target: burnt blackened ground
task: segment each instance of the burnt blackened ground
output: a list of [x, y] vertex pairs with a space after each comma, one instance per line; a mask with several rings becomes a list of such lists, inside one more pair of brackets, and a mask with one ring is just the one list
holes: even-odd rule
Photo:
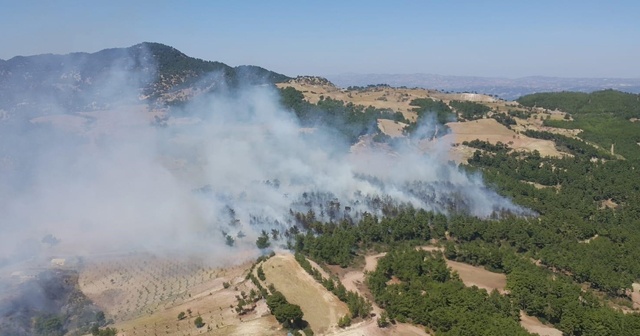
[[0, 301], [0, 335], [14, 335], [18, 336], [27, 335], [63, 335], [68, 332], [72, 334], [83, 334], [89, 332], [89, 328], [94, 324], [105, 325], [106, 321], [103, 313], [78, 289], [78, 272], [73, 270], [53, 269], [46, 269], [30, 275], [15, 276], [1, 284]]

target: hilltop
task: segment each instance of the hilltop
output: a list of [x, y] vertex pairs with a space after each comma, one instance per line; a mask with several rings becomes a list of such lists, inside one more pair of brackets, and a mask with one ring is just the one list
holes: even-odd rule
[[[475, 149], [463, 143], [478, 140], [482, 140], [494, 145], [503, 144], [514, 150], [537, 151], [546, 156], [559, 157], [570, 154], [559, 150], [549, 139], [536, 139], [523, 134], [528, 131], [545, 131], [573, 137], [580, 130], [567, 130], [543, 125], [543, 119], [563, 120], [565, 113], [555, 110], [522, 105], [516, 101], [507, 101], [490, 95], [473, 93], [449, 93], [431, 89], [396, 87], [384, 84], [370, 85], [362, 87], [354, 86], [341, 89], [325, 78], [314, 76], [300, 76], [288, 81], [276, 84], [280, 89], [291, 88], [301, 93], [306, 101], [312, 104], [317, 104], [328, 99], [332, 99], [364, 108], [374, 108], [380, 110], [388, 110], [394, 113], [400, 112], [405, 120], [389, 117], [377, 118], [377, 125], [380, 132], [392, 138], [409, 137], [423, 121], [419, 120], [421, 116], [427, 115], [431, 112], [438, 112], [441, 123], [445, 124], [451, 134], [442, 133], [438, 136], [444, 135], [446, 141], [452, 144], [451, 151], [455, 160], [465, 162], [473, 153]], [[420, 144], [426, 151], [429, 147], [429, 138]]]
[[[232, 67], [220, 62], [197, 59], [186, 55], [175, 48], [158, 43], [145, 42], [126, 48], [115, 48], [102, 50], [94, 53], [84, 53], [80, 52], [63, 55], [48, 54], [31, 56], [17, 56], [5, 61], [0, 61], [0, 109], [11, 112], [28, 109], [32, 114], [34, 107], [42, 113], [52, 106], [62, 107], [69, 111], [93, 110], [108, 107], [115, 95], [120, 98], [129, 94], [128, 90], [133, 90], [136, 95], [127, 98], [133, 102], [165, 105], [183, 102], [201, 93], [241, 85], [271, 84], [289, 80], [287, 76], [252, 65]], [[118, 82], [117, 86], [113, 87], [114, 80]]]

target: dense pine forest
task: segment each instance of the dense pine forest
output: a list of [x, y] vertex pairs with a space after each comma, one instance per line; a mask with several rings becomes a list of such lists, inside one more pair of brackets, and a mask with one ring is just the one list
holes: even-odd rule
[[[377, 304], [386, 310], [391, 321], [409, 322], [421, 325], [437, 335], [523, 335], [528, 333], [518, 325], [519, 309], [552, 324], [567, 335], [640, 335], [640, 313], [622, 313], [632, 306], [630, 295], [632, 283], [640, 281], [640, 224], [640, 125], [632, 118], [640, 118], [640, 96], [608, 90], [590, 94], [576, 93], [535, 94], [518, 99], [523, 106], [564, 110], [571, 116], [564, 121], [545, 121], [549, 126], [584, 129], [577, 139], [545, 132], [530, 131], [525, 135], [554, 141], [557, 147], [572, 155], [561, 158], [542, 157], [538, 152], [519, 152], [510, 150], [507, 145], [494, 145], [481, 141], [465, 143], [477, 149], [467, 165], [459, 167], [470, 172], [480, 171], [486, 183], [503, 195], [534, 211], [537, 216], [523, 217], [503, 215], [482, 219], [462, 214], [443, 215], [413, 208], [409, 205], [396, 205], [387, 209], [381, 218], [367, 214], [356, 222], [347, 218], [326, 223], [318, 221], [313, 213], [296, 214], [297, 225], [287, 233], [290, 248], [320, 262], [348, 267], [361, 260], [363, 255], [371, 251], [387, 251], [375, 271], [369, 274], [367, 283]], [[489, 270], [507, 274], [507, 292], [503, 295], [465, 287], [455, 273], [447, 269], [444, 258], [482, 266]], [[425, 100], [417, 104], [425, 113], [432, 108], [441, 122], [452, 112], [445, 105]], [[486, 112], [471, 105], [455, 103], [470, 120]], [[415, 250], [432, 238], [444, 247], [444, 253]], [[295, 106], [295, 100], [289, 95], [288, 107]], [[610, 144], [615, 144], [616, 154], [609, 153]]]

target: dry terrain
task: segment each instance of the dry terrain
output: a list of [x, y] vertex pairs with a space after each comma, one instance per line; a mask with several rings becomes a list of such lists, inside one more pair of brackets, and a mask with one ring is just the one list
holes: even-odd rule
[[[275, 335], [287, 334], [269, 312], [263, 299], [258, 301], [254, 309], [241, 316], [233, 309], [237, 303], [237, 297], [257, 288], [244, 278], [252, 264], [248, 262], [237, 266], [222, 268], [211, 267], [199, 260], [162, 258], [144, 253], [88, 259], [80, 275], [79, 283], [83, 292], [107, 313], [107, 317], [116, 320], [114, 325], [119, 331], [119, 335]], [[266, 276], [265, 285], [272, 284], [283, 293], [289, 302], [300, 305], [311, 327], [317, 335], [428, 335], [422, 327], [404, 323], [398, 323], [387, 328], [378, 328], [375, 318], [355, 322], [352, 326], [342, 329], [337, 327], [337, 320], [348, 313], [347, 306], [305, 272], [289, 252], [281, 252], [261, 264]], [[504, 292], [506, 276], [463, 263], [447, 260], [447, 265], [458, 273], [465, 285]], [[348, 290], [356, 291], [371, 301], [371, 295], [364, 283], [366, 272], [374, 271], [378, 261], [385, 253], [366, 255], [363, 266], [342, 271], [339, 279]], [[556, 329], [542, 324], [536, 319], [523, 314], [521, 324], [530, 331], [552, 336], [558, 335]], [[635, 305], [640, 302], [640, 285], [635, 284], [633, 296]], [[205, 327], [195, 328], [193, 321], [198, 315], [204, 319]], [[440, 247], [424, 246], [419, 248], [429, 251], [441, 251]], [[316, 263], [311, 262], [326, 278], [330, 275]], [[373, 312], [378, 317], [382, 310], [374, 303]], [[187, 317], [180, 321], [177, 317], [180, 312], [187, 312]], [[224, 289], [225, 281], [231, 285]]]
[[321, 96], [352, 103], [356, 105], [369, 106], [382, 109], [388, 109], [402, 113], [409, 121], [414, 121], [417, 116], [413, 109], [416, 107], [409, 105], [413, 99], [429, 97], [430, 93], [434, 93], [437, 91], [430, 91], [422, 89], [411, 89], [382, 87], [378, 87], [361, 90], [349, 90], [337, 88], [329, 82], [309, 80], [302, 78], [292, 80], [286, 83], [277, 84], [278, 87], [292, 87], [304, 94], [306, 100], [312, 103], [317, 103]]
[[521, 326], [531, 333], [537, 334], [541, 336], [561, 336], [564, 334], [560, 330], [544, 324], [538, 319], [534, 317], [528, 315], [522, 311], [520, 313], [520, 322]]
[[408, 124], [387, 119], [378, 119], [378, 128], [384, 133], [392, 137], [400, 137], [404, 135], [403, 130]]
[[304, 313], [304, 318], [316, 334], [328, 333], [333, 330], [337, 330], [337, 323], [340, 318], [349, 312], [346, 304], [342, 302], [334, 295], [328, 291], [301, 267], [291, 253], [281, 253], [270, 258], [262, 264], [266, 279], [266, 284], [273, 284], [278, 291], [282, 292], [290, 303], [299, 305]]
[[[504, 274], [489, 272], [483, 268], [449, 260], [447, 260], [447, 265], [459, 274], [462, 281], [468, 286], [476, 286], [490, 291], [495, 289], [504, 294], [506, 283], [506, 278]], [[344, 286], [349, 290], [355, 291], [372, 301], [372, 297], [365, 285], [365, 276], [366, 272], [374, 271], [380, 258], [386, 255], [386, 253], [378, 253], [365, 256], [365, 264], [362, 269], [350, 270], [341, 274], [340, 279]], [[399, 323], [392, 329], [386, 330], [381, 334], [404, 335], [428, 335], [422, 328], [404, 323]], [[364, 322], [360, 325], [354, 326], [355, 330], [347, 330], [339, 335], [377, 335], [378, 330], [375, 324]], [[428, 251], [442, 251], [442, 248], [434, 246], [423, 246], [419, 248]], [[374, 303], [372, 312], [378, 316], [382, 310]]]
[[640, 283], [633, 283], [632, 288], [632, 295], [631, 295], [634, 309], [640, 309]]
[[[225, 268], [213, 267], [202, 261], [190, 259], [164, 258], [143, 254], [87, 259], [79, 280], [82, 291], [106, 312], [108, 318], [113, 319], [121, 335], [228, 335], [235, 334], [258, 335], [282, 335], [287, 334], [269, 313], [264, 300], [259, 301], [253, 310], [241, 316], [233, 309], [237, 303], [237, 296], [256, 288], [245, 278], [251, 263]], [[374, 318], [356, 322], [344, 330], [337, 327], [337, 320], [348, 313], [347, 307], [302, 269], [290, 253], [279, 253], [262, 264], [266, 277], [265, 285], [272, 284], [285, 295], [289, 302], [300, 305], [308, 322], [316, 334], [355, 335], [428, 335], [422, 327], [400, 323], [384, 329], [378, 328]], [[448, 103], [452, 100], [464, 100], [482, 103], [501, 114], [511, 110], [526, 111], [515, 102], [505, 102], [486, 95], [472, 94], [452, 94], [429, 90], [381, 87], [347, 90], [337, 88], [328, 82], [313, 80], [295, 80], [278, 86], [291, 86], [303, 92], [306, 99], [314, 104], [323, 96], [365, 106], [371, 106], [399, 111], [412, 122], [417, 116], [409, 102], [417, 98], [438, 99]], [[528, 129], [547, 131], [574, 137], [581, 130], [562, 130], [542, 126], [542, 118], [564, 119], [564, 113], [539, 109], [528, 120], [516, 118], [517, 125], [510, 129], [492, 119], [448, 123], [451, 132], [441, 140], [461, 162], [470, 157], [475, 150], [460, 143], [477, 139], [493, 143], [502, 142], [515, 150], [538, 151], [544, 156], [562, 156], [552, 141], [529, 138], [519, 133]], [[140, 112], [141, 117], [125, 125], [117, 113], [111, 111], [78, 113], [72, 116], [49, 116], [33, 119], [32, 123], [48, 123], [70, 132], [96, 136], [136, 124], [146, 124], [163, 115], [163, 111], [149, 111], [140, 106], [132, 106], [127, 113]], [[447, 260], [447, 265], [458, 273], [464, 285], [505, 292], [506, 279], [504, 275], [463, 263]], [[366, 256], [362, 267], [336, 271], [340, 280], [348, 290], [356, 291], [371, 301], [372, 297], [365, 284], [365, 273], [375, 270], [378, 259], [386, 254], [380, 253]], [[558, 335], [559, 331], [543, 324], [533, 317], [521, 314], [521, 323], [527, 330], [544, 335]], [[390, 137], [402, 137], [405, 124], [386, 119], [378, 119], [378, 128]], [[632, 296], [634, 307], [640, 308], [640, 285], [635, 284]], [[385, 145], [362, 140], [354, 149]], [[195, 328], [193, 320], [200, 315], [206, 324], [203, 328]], [[383, 311], [374, 303], [372, 312], [377, 316]], [[312, 266], [320, 270], [325, 278], [330, 275], [312, 261]], [[179, 312], [190, 312], [186, 318], [178, 321]], [[168, 123], [193, 122], [199, 121], [175, 119]], [[440, 247], [424, 246], [423, 250], [438, 251]], [[426, 141], [420, 146], [425, 150], [434, 143]], [[171, 162], [167, 165], [184, 166], [182, 162]], [[385, 152], [392, 156], [397, 155], [387, 148]], [[232, 284], [224, 289], [224, 282]]]
[[450, 127], [452, 133], [445, 136], [445, 138], [451, 137], [453, 143], [461, 143], [465, 141], [480, 140], [495, 144], [498, 142], [509, 145], [509, 147], [515, 150], [524, 150], [529, 151], [538, 150], [542, 156], [552, 156], [559, 157], [564, 154], [557, 150], [553, 141], [532, 138], [519, 134], [499, 123], [494, 119], [480, 119], [480, 120], [461, 122], [454, 122], [446, 124]]
[[[450, 260], [446, 260], [447, 264], [450, 268], [458, 273], [461, 279], [466, 286], [475, 286], [488, 290], [486, 291], [498, 290], [501, 294], [505, 294], [506, 278], [504, 274], [491, 272], [484, 269], [484, 268]], [[337, 335], [428, 335], [422, 328], [404, 323], [398, 323], [391, 329], [380, 329], [374, 324], [366, 321], [345, 330]], [[377, 266], [378, 260], [387, 253], [379, 253], [365, 256], [365, 264], [362, 270], [352, 270], [345, 273], [340, 279], [343, 284], [347, 289], [356, 291], [366, 297], [371, 298], [370, 294], [364, 285], [364, 280], [366, 272], [372, 272]], [[520, 324], [528, 331], [544, 336], [559, 336], [563, 334], [560, 331], [550, 326], [545, 325], [536, 318], [521, 313], [521, 320]], [[442, 248], [434, 246], [421, 246], [420, 249], [428, 251], [442, 251]], [[378, 314], [381, 310], [378, 306], [374, 304], [374, 313]], [[637, 295], [640, 300], [640, 291], [634, 291]], [[639, 284], [637, 289], [640, 289]]]
[[485, 289], [490, 292], [491, 291], [496, 290], [501, 293], [505, 293], [506, 277], [503, 273], [496, 273], [488, 271], [481, 267], [473, 266], [468, 264], [455, 261], [447, 260], [447, 265], [459, 274], [460, 278], [466, 286], [476, 286], [479, 288]]
[[[424, 328], [406, 323], [397, 323], [387, 328], [378, 328], [376, 318], [363, 321], [355, 324], [348, 328], [339, 331], [335, 335], [347, 336], [372, 335], [391, 335], [414, 336], [424, 336], [429, 334], [425, 332]], [[365, 273], [374, 271], [377, 265], [378, 260], [387, 253], [379, 253], [365, 256], [365, 264], [362, 269], [350, 270], [346, 272], [339, 277], [341, 282], [347, 290], [356, 292], [367, 299], [372, 303], [373, 313], [376, 316], [380, 316], [382, 309], [375, 303], [368, 289], [365, 284]]]
[[[81, 271], [79, 282], [82, 291], [107, 313], [107, 317], [115, 320], [115, 327], [120, 331], [119, 335], [196, 335], [200, 334], [215, 335], [243, 334], [250, 335], [284, 335], [275, 319], [270, 315], [264, 302], [259, 302], [253, 312], [240, 316], [230, 307], [237, 304], [236, 296], [255, 288], [252, 283], [243, 279], [251, 264], [247, 263], [233, 267], [223, 268], [212, 267], [201, 261], [184, 259], [168, 259], [145, 254], [137, 254], [128, 256], [112, 257], [86, 261], [87, 266]], [[196, 328], [193, 321], [197, 316], [201, 316], [206, 325], [202, 328]], [[177, 317], [179, 312], [190, 312], [186, 318], [179, 321]], [[224, 289], [223, 282], [231, 283], [229, 288]]]
[[[447, 260], [447, 265], [453, 270], [457, 272], [465, 285], [470, 286], [476, 286], [487, 290], [488, 291], [497, 290], [501, 293], [505, 293], [506, 279], [506, 275], [488, 271], [483, 268], [449, 260]], [[365, 284], [365, 276], [366, 272], [374, 271], [380, 258], [386, 255], [386, 253], [378, 253], [365, 256], [365, 264], [362, 269], [350, 270], [341, 274], [339, 278], [342, 283], [348, 290], [355, 291], [372, 301], [372, 297]], [[377, 335], [380, 329], [372, 322], [365, 321], [352, 327], [338, 335]], [[394, 329], [385, 330], [380, 335], [384, 334], [401, 335], [428, 335], [422, 328], [404, 323], [397, 323]], [[428, 251], [441, 251], [442, 248], [434, 246], [423, 246], [419, 248]], [[373, 307], [373, 312], [377, 317], [382, 310], [374, 302]]]
[[[528, 112], [532, 115], [526, 119], [514, 117], [517, 124], [510, 129], [490, 118], [463, 122], [454, 122], [446, 124], [451, 128], [451, 134], [446, 135], [444, 141], [452, 146], [450, 152], [453, 159], [458, 162], [464, 162], [475, 152], [474, 148], [461, 145], [462, 141], [469, 141], [477, 139], [493, 143], [502, 142], [514, 150], [539, 151], [542, 156], [550, 156], [559, 157], [567, 154], [557, 150], [553, 141], [530, 138], [519, 133], [529, 130], [543, 131], [560, 134], [571, 137], [576, 137], [582, 130], [574, 129], [564, 129], [548, 127], [543, 125], [543, 119], [561, 120], [565, 118], [565, 113], [560, 111], [554, 111], [537, 108], [530, 110], [521, 106], [517, 102], [503, 101], [487, 95], [468, 93], [446, 93], [434, 90], [398, 88], [393, 88], [384, 86], [352, 89], [340, 89], [324, 79], [316, 77], [304, 77], [294, 79], [286, 83], [278, 84], [278, 87], [292, 87], [302, 92], [306, 100], [312, 103], [317, 103], [321, 96], [344, 101], [358, 105], [389, 109], [395, 112], [401, 112], [409, 121], [415, 121], [417, 116], [410, 103], [415, 98], [429, 98], [442, 101], [448, 104], [453, 100], [471, 101], [483, 104], [491, 108], [494, 113], [506, 113], [510, 111]], [[393, 137], [403, 137], [404, 124], [385, 119], [378, 119], [378, 127], [383, 133]], [[429, 148], [430, 144], [424, 143], [420, 146], [425, 150]]]
[[379, 328], [374, 320], [368, 320], [353, 324], [353, 325], [347, 328], [339, 330], [331, 335], [342, 336], [382, 336], [386, 335], [401, 336], [428, 336], [429, 334], [425, 332], [424, 328], [405, 323], [397, 323], [385, 328]]

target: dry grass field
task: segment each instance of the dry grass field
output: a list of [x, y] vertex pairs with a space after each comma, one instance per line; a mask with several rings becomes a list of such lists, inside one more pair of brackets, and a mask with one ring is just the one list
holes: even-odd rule
[[[516, 102], [504, 101], [487, 95], [468, 93], [447, 93], [431, 90], [382, 87], [349, 90], [337, 88], [329, 82], [317, 81], [302, 78], [279, 84], [278, 87], [292, 87], [302, 92], [306, 100], [312, 103], [317, 103], [321, 96], [329, 97], [358, 105], [371, 106], [399, 111], [410, 121], [415, 121], [417, 116], [410, 103], [415, 98], [430, 98], [448, 103], [453, 100], [471, 101], [487, 105], [496, 113], [506, 113], [510, 111], [529, 111]], [[510, 129], [490, 118], [463, 122], [454, 122], [446, 124], [451, 128], [451, 134], [446, 135], [444, 140], [452, 145], [450, 152], [452, 159], [458, 162], [466, 162], [476, 149], [461, 145], [462, 141], [469, 141], [477, 139], [489, 142], [493, 144], [500, 142], [507, 144], [514, 150], [539, 151], [542, 156], [550, 156], [559, 157], [567, 154], [557, 150], [553, 141], [530, 138], [519, 133], [529, 130], [543, 131], [560, 134], [571, 137], [575, 137], [582, 131], [578, 129], [564, 129], [548, 127], [543, 125], [543, 119], [561, 120], [565, 118], [565, 112], [535, 109], [529, 118], [525, 119], [515, 118], [517, 124]], [[403, 137], [402, 129], [405, 125], [381, 118], [378, 122], [378, 128], [384, 133], [392, 137]]]
[[400, 112], [409, 120], [414, 121], [417, 116], [413, 109], [414, 107], [409, 105], [413, 99], [429, 97], [430, 91], [422, 89], [410, 89], [390, 88], [382, 87], [363, 90], [349, 90], [341, 89], [329, 84], [320, 85], [303, 80], [298, 80], [294, 79], [286, 83], [277, 84], [278, 87], [292, 87], [300, 91], [304, 94], [306, 100], [312, 103], [317, 103], [321, 95], [327, 97], [352, 103], [356, 105], [371, 106], [382, 109], [389, 109]]
[[266, 278], [266, 284], [273, 284], [278, 291], [282, 292], [290, 303], [299, 305], [304, 313], [304, 318], [316, 334], [326, 334], [337, 329], [337, 321], [343, 316], [349, 313], [347, 306], [334, 295], [328, 291], [303, 269], [290, 253], [282, 253], [274, 256], [265, 261], [262, 265]]
[[453, 137], [453, 143], [461, 143], [465, 141], [471, 141], [476, 139], [488, 142], [494, 144], [501, 142], [508, 145], [515, 150], [522, 150], [529, 151], [538, 150], [542, 156], [549, 156], [560, 157], [565, 155], [557, 150], [553, 141], [532, 138], [519, 134], [499, 123], [494, 119], [480, 119], [480, 120], [461, 122], [453, 122], [447, 124], [453, 132], [445, 137]]
[[400, 137], [404, 136], [403, 130], [408, 124], [387, 119], [378, 119], [378, 127], [383, 133], [392, 137]]
[[447, 260], [447, 265], [459, 274], [460, 278], [467, 287], [476, 286], [479, 288], [485, 289], [489, 292], [497, 290], [501, 293], [505, 293], [506, 282], [506, 278], [505, 274], [491, 272], [483, 268], [455, 261]]

